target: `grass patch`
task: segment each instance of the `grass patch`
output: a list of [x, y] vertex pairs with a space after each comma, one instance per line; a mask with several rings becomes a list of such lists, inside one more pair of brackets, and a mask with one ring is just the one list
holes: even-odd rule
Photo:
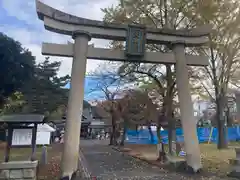
[[227, 175], [231, 170], [231, 166], [229, 163], [229, 159], [234, 159], [236, 156], [235, 150], [231, 145], [228, 149], [222, 150], [218, 150], [216, 145], [214, 144], [201, 144], [200, 146], [201, 150], [201, 154], [203, 166], [203, 170], [216, 173], [221, 176]]
[[[15, 161], [30, 160], [31, 154], [32, 151], [30, 147], [28, 148], [29, 147], [20, 148], [14, 147], [16, 148], [11, 148], [10, 155], [10, 161]], [[37, 147], [36, 152], [36, 156], [39, 161], [41, 156], [42, 151], [42, 147]], [[1, 163], [2, 161], [3, 163], [5, 154], [5, 150], [3, 147], [0, 151], [0, 157], [3, 157], [0, 160]], [[48, 151], [51, 151], [52, 147], [47, 147]]]
[[[222, 150], [218, 150], [216, 144], [200, 144], [201, 155], [203, 166], [203, 168], [204, 172], [208, 172], [213, 173], [220, 177], [226, 177], [227, 175], [231, 170], [231, 166], [229, 163], [229, 159], [233, 159], [237, 156], [236, 155], [234, 147], [240, 147], [240, 143], [230, 143], [228, 149]], [[127, 152], [131, 155], [135, 155], [135, 156], [143, 158], [150, 161], [156, 161], [158, 157], [157, 149], [157, 145], [142, 145], [130, 144], [126, 144], [124, 148], [131, 149], [131, 151]], [[168, 151], [168, 146], [165, 147], [166, 151]]]

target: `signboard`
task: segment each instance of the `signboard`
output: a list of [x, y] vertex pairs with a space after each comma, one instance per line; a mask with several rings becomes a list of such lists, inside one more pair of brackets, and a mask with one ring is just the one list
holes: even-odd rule
[[[145, 49], [146, 37], [146, 31], [145, 27], [134, 25], [129, 25], [127, 34], [126, 45], [126, 56], [131, 59], [131, 58], [140, 58], [144, 56]], [[138, 59], [134, 59], [136, 60]]]

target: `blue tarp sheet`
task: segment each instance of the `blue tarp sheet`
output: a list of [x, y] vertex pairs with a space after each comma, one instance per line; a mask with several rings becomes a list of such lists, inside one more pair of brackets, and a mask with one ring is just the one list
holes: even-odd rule
[[[151, 141], [151, 137], [148, 130], [146, 129], [137, 131], [133, 130], [128, 130], [126, 136], [126, 142], [132, 144], [157, 144], [157, 136], [156, 131], [153, 131], [154, 136], [153, 141]], [[200, 143], [204, 143], [209, 141], [209, 137], [212, 143], [217, 143], [218, 139], [218, 132], [217, 128], [213, 128], [213, 131], [211, 136], [211, 130], [212, 128], [198, 128], [197, 131], [199, 142]], [[240, 140], [240, 126], [235, 126], [237, 127], [228, 127], [227, 130], [227, 140], [230, 141], [236, 141]], [[179, 142], [183, 142], [184, 138], [183, 135], [183, 131], [180, 127], [179, 129], [176, 129], [177, 141]], [[164, 130], [160, 132], [162, 139], [163, 143], [167, 144], [168, 142], [168, 131], [166, 130]]]

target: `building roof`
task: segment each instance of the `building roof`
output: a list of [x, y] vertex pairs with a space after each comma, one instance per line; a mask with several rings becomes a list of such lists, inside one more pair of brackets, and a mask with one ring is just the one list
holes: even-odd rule
[[[39, 124], [37, 128], [37, 132], [52, 132], [57, 131], [49, 125], [45, 123], [43, 124]], [[34, 125], [32, 124], [28, 125], [31, 127]]]
[[5, 115], [0, 117], [0, 123], [43, 123], [45, 119], [45, 116], [41, 114], [17, 114], [13, 115]]

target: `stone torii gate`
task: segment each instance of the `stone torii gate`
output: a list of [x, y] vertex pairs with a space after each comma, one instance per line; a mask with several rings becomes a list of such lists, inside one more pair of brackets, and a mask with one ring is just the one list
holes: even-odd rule
[[[86, 62], [87, 58], [92, 59], [119, 61], [126, 61], [147, 63], [170, 64], [176, 64], [176, 71], [178, 96], [180, 103], [181, 119], [183, 128], [185, 144], [185, 148], [187, 156], [187, 164], [195, 171], [201, 169], [200, 151], [196, 129], [196, 121], [194, 120], [193, 107], [189, 85], [187, 65], [198, 66], [208, 66], [208, 59], [203, 56], [194, 56], [185, 54], [185, 47], [201, 46], [208, 42], [208, 36], [211, 30], [207, 25], [200, 28], [188, 30], [174, 30], [152, 29], [139, 25], [128, 25], [108, 23], [77, 17], [60, 11], [46, 5], [36, 0], [36, 6], [39, 19], [43, 21], [46, 29], [53, 32], [71, 36], [74, 40], [74, 44], [59, 44], [43, 43], [42, 48], [42, 55], [73, 57], [70, 90], [68, 105], [68, 111], [65, 132], [64, 152], [63, 152], [61, 169], [62, 171], [62, 178], [66, 178], [70, 179], [77, 170], [79, 152], [80, 134], [82, 107], [84, 95], [84, 81], [86, 69]], [[126, 41], [126, 51], [98, 48], [87, 45], [91, 38]], [[149, 52], [145, 52], [145, 44], [162, 44], [171, 45], [173, 53]]]

